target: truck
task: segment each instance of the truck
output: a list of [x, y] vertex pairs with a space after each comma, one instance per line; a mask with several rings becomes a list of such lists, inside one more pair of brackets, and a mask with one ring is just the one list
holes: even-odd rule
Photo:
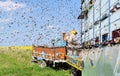
[[42, 67], [42, 68], [47, 66], [56, 67], [62, 66], [62, 63], [63, 65], [66, 61], [66, 47], [53, 47], [39, 46], [33, 46], [32, 54], [32, 58], [33, 60], [31, 61], [36, 62], [40, 61], [40, 67]]
[[[66, 55], [67, 57], [66, 62], [72, 67], [71, 72], [71, 76], [120, 76], [120, 44], [119, 37], [120, 37], [118, 34], [117, 37], [113, 37], [113, 39], [109, 41], [105, 41], [107, 42], [103, 44], [99, 44], [99, 46], [87, 44], [87, 45], [83, 47], [79, 47], [79, 46], [80, 45], [75, 45], [75, 43], [77, 44], [76, 39], [74, 39], [75, 36], [70, 38], [74, 38], [72, 39], [68, 40], [67, 51], [67, 55]], [[77, 35], [74, 32], [72, 35], [69, 36]]]

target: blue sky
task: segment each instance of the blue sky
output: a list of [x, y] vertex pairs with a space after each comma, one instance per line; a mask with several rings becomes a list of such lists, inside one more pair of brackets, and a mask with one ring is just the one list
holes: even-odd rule
[[[34, 44], [43, 45], [51, 45], [51, 39], [61, 38], [62, 33], [64, 32], [68, 33], [70, 30], [75, 29], [79, 32], [80, 32], [80, 20], [77, 19], [80, 13], [80, 0], [0, 0], [0, 46], [4, 46], [23, 45], [30, 45]], [[79, 38], [80, 36], [81, 35], [76, 36]]]

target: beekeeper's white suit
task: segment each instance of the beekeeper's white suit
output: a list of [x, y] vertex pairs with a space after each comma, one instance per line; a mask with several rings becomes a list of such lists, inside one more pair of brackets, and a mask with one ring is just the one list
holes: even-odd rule
[[69, 36], [68, 34], [67, 39], [68, 47], [73, 47], [78, 44], [76, 36], [77, 33], [76, 30], [72, 30], [71, 32], [70, 30]]

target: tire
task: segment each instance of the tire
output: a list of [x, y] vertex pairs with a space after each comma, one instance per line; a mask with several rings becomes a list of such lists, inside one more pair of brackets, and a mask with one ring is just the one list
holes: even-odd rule
[[77, 71], [74, 69], [72, 69], [71, 74], [71, 76], [77, 76]]
[[43, 60], [41, 60], [40, 63], [40, 65], [39, 65], [41, 68], [45, 68], [47, 65], [45, 61]]
[[78, 76], [76, 74], [72, 73], [71, 72], [71, 76]]

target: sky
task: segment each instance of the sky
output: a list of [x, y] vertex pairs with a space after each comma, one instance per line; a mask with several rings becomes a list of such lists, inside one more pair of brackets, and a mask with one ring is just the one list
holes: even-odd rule
[[35, 44], [36, 45], [51, 45], [51, 40], [53, 39], [57, 39], [62, 38], [62, 33], [66, 32], [67, 33], [73, 29], [77, 30], [78, 34], [77, 37], [79, 41], [80, 37], [80, 20], [77, 19], [80, 13], [80, 0], [0, 0], [0, 46], [22, 46]]

